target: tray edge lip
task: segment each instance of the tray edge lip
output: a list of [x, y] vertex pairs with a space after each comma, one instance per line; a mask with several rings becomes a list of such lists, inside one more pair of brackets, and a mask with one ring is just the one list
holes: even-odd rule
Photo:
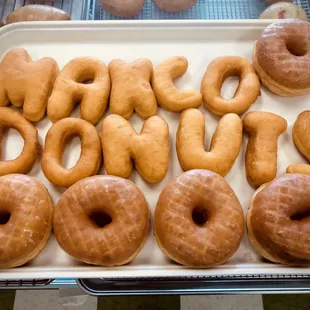
[[81, 29], [81, 28], [93, 30], [104, 29], [119, 28], [130, 29], [134, 28], [139, 29], [140, 27], [155, 28], [173, 27], [173, 29], [178, 28], [192, 28], [194, 27], [199, 28], [203, 27], [208, 28], [232, 28], [230, 27], [238, 28], [242, 27], [261, 28], [263, 29], [277, 20], [261, 19], [245, 19], [243, 20], [105, 20], [101, 21], [97, 20], [67, 21], [56, 21], [34, 22], [20, 22], [7, 25], [0, 28], [0, 37], [11, 32], [16, 31], [39, 30], [56, 30]]

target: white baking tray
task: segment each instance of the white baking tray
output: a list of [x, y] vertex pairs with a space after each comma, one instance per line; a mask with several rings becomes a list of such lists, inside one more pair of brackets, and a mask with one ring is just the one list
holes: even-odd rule
[[[258, 38], [261, 32], [271, 21], [159, 21], [153, 22], [141, 21], [123, 22], [119, 21], [111, 22], [32, 23], [14, 24], [0, 29], [0, 57], [14, 47], [24, 47], [35, 60], [45, 56], [50, 56], [56, 59], [61, 69], [70, 60], [78, 56], [97, 56], [108, 64], [113, 58], [120, 58], [130, 62], [141, 57], [147, 57], [156, 65], [171, 55], [185, 55], [189, 61], [189, 71], [177, 81], [177, 87], [200, 90], [200, 85], [205, 69], [212, 59], [225, 55], [238, 55], [251, 60], [254, 41]], [[309, 268], [290, 268], [269, 263], [262, 260], [251, 247], [245, 235], [239, 249], [227, 263], [216, 268], [203, 270], [186, 268], [173, 263], [165, 257], [158, 247], [151, 229], [148, 242], [134, 261], [125, 267], [107, 268], [85, 265], [74, 260], [61, 250], [53, 237], [39, 256], [28, 265], [18, 268], [0, 271], [0, 279], [24, 278], [95, 278], [162, 277], [199, 277], [243, 275], [305, 275], [310, 274]], [[298, 114], [309, 107], [310, 95], [291, 98], [279, 97], [262, 88], [262, 94], [249, 110], [268, 111], [284, 116], [289, 124], [287, 132], [279, 140], [278, 176], [283, 175], [287, 166], [295, 161], [304, 161], [294, 146], [291, 134], [292, 126]], [[159, 108], [158, 114], [167, 120], [170, 128], [171, 152], [169, 171], [164, 181], [157, 185], [150, 185], [144, 182], [138, 173], [134, 172], [130, 178], [144, 191], [153, 212], [159, 195], [164, 186], [173, 178], [181, 174], [182, 170], [178, 162], [175, 147], [175, 136], [179, 117], [179, 113], [171, 113]], [[247, 182], [245, 175], [244, 156], [248, 137], [244, 137], [242, 150], [232, 170], [225, 178], [235, 191], [245, 211], [254, 190]], [[23, 142], [16, 132], [10, 129], [6, 143], [5, 159], [13, 158], [19, 154]], [[29, 174], [38, 178], [47, 186], [54, 201], [56, 203], [63, 190], [55, 187], [46, 180], [38, 163]], [[202, 106], [201, 110], [205, 114], [207, 133], [206, 142], [207, 146], [219, 120]], [[65, 151], [64, 161], [72, 166], [79, 155], [79, 144], [76, 138]], [[37, 124], [42, 145], [46, 132], [52, 123], [46, 118]], [[237, 84], [237, 78], [228, 78], [224, 85], [223, 93], [228, 96]], [[129, 120], [138, 131], [142, 127], [142, 120], [135, 115]], [[73, 114], [78, 116], [78, 109]]]

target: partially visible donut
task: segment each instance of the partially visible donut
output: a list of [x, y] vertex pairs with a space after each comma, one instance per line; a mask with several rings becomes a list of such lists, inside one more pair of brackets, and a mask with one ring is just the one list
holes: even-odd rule
[[310, 266], [310, 206], [310, 175], [302, 174], [287, 174], [269, 183], [262, 185], [255, 193], [250, 203], [247, 215], [247, 225], [249, 238], [256, 250], [265, 258], [272, 262], [295, 266]]
[[59, 244], [68, 254], [81, 261], [89, 264], [107, 266], [115, 266], [127, 264], [135, 258], [142, 248], [148, 236], [150, 217], [150, 213], [147, 202], [143, 194], [135, 184], [128, 180], [112, 176], [94, 176], [80, 181], [71, 186], [61, 197], [56, 206], [53, 224], [55, 235]]
[[52, 221], [54, 209], [52, 201], [46, 188], [39, 181], [32, 177], [18, 174], [13, 174], [0, 177], [0, 268], [11, 268], [23, 265], [36, 257], [41, 251], [47, 243], [51, 233], [52, 227]]
[[69, 20], [72, 18], [65, 12], [55, 7], [50, 6], [46, 5], [34, 4], [30, 4], [17, 9], [10, 13], [6, 18], [6, 24], [9, 24], [17, 22], [28, 21], [46, 21], [65, 20]]
[[292, 3], [286, 2], [277, 2], [268, 7], [260, 16], [260, 19], [299, 19], [307, 22], [308, 21], [308, 17], [304, 9]]
[[301, 95], [310, 91], [310, 24], [307, 22], [297, 20], [288, 20], [276, 22], [267, 27], [263, 32], [261, 36], [257, 41], [255, 45], [253, 57], [253, 65], [259, 76], [263, 85], [276, 94], [283, 96]]
[[244, 232], [244, 215], [239, 201], [231, 188], [225, 180], [217, 174], [207, 170], [191, 170], [183, 174], [172, 181], [165, 187], [160, 196], [156, 206], [154, 218], [154, 232], [158, 245], [167, 256], [182, 265], [201, 268], [206, 268], [222, 264], [225, 262], [235, 253], [239, 246]]

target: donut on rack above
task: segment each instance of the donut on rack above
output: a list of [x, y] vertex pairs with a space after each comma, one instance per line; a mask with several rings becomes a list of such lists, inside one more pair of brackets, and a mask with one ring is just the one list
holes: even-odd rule
[[267, 27], [255, 44], [253, 56], [253, 64], [264, 86], [276, 94], [283, 96], [288, 96], [301, 95], [310, 91], [310, 24], [307, 22], [297, 20], [288, 20], [276, 22]]
[[12, 12], [7, 16], [6, 20], [6, 24], [9, 24], [17, 22], [28, 21], [46, 21], [65, 20], [69, 20], [72, 18], [65, 12], [57, 8], [46, 5], [34, 4], [32, 5], [27, 5], [17, 9]]
[[260, 16], [260, 19], [298, 19], [306, 21], [308, 21], [308, 18], [306, 13], [304, 9], [292, 3], [286, 2], [277, 2], [268, 7]]

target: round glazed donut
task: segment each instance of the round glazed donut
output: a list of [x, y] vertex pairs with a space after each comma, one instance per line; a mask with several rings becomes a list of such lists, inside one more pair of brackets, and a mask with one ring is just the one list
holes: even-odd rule
[[298, 20], [286, 20], [273, 23], [264, 30], [261, 36], [257, 41], [255, 45], [253, 57], [253, 64], [264, 86], [276, 94], [283, 96], [289, 96], [305, 94], [310, 91], [310, 23]]
[[[95, 127], [91, 124], [84, 120], [76, 118], [65, 118], [55, 123], [49, 130], [46, 136], [42, 159], [42, 169], [47, 179], [55, 185], [62, 187], [67, 187], [84, 178], [88, 177], [97, 173], [100, 167], [101, 159], [101, 144], [100, 137]], [[62, 157], [66, 143], [74, 136], [78, 136], [81, 141], [81, 154], [79, 160], [73, 168], [69, 169], [64, 168], [61, 163]]]
[[39, 181], [32, 177], [18, 174], [12, 174], [0, 177], [0, 268], [11, 268], [23, 265], [37, 256], [47, 243], [51, 233], [52, 227], [52, 220], [54, 209], [52, 201], [47, 190]]
[[20, 133], [24, 140], [24, 145], [21, 153], [16, 159], [12, 160], [8, 160], [0, 161], [0, 175], [4, 175], [14, 173], [27, 173], [33, 166], [36, 160], [38, 155], [41, 151], [41, 147], [39, 141], [37, 129], [27, 120], [20, 114], [16, 111], [10, 108], [4, 107], [0, 107], [0, 155], [2, 150], [1, 143], [3, 138], [4, 130], [10, 128], [14, 128]]
[[228, 260], [235, 252], [238, 248], [244, 232], [244, 218], [243, 211], [238, 199], [231, 188], [225, 180], [217, 174], [207, 170], [192, 170], [182, 174], [167, 185], [162, 192], [157, 203], [154, 218], [154, 232], [158, 245], [166, 255], [175, 261], [183, 265], [201, 268], [214, 266], [222, 264]]
[[[210, 63], [203, 78], [201, 85], [201, 91], [205, 107], [217, 115], [222, 116], [228, 113], [242, 114], [255, 102], [260, 93], [260, 82], [258, 76], [257, 76], [253, 67], [246, 59], [236, 56], [223, 56], [215, 59]], [[237, 76], [240, 78], [240, 82], [233, 98], [229, 100], [224, 99], [221, 95], [221, 88], [226, 78], [231, 76]]]
[[298, 174], [287, 174], [269, 183], [262, 185], [255, 193], [251, 201], [247, 215], [247, 225], [249, 238], [253, 245], [260, 254], [267, 259], [272, 262], [295, 266], [310, 265], [310, 233], [309, 229], [310, 183], [310, 175]]
[[147, 202], [143, 194], [135, 184], [128, 180], [122, 178], [111, 176], [96, 176], [84, 179], [71, 186], [61, 197], [56, 206], [54, 220], [53, 224], [55, 235], [61, 247], [70, 255], [81, 261], [89, 264], [107, 266], [114, 266], [127, 264], [135, 258], [142, 248], [148, 236], [150, 217], [150, 213]]

